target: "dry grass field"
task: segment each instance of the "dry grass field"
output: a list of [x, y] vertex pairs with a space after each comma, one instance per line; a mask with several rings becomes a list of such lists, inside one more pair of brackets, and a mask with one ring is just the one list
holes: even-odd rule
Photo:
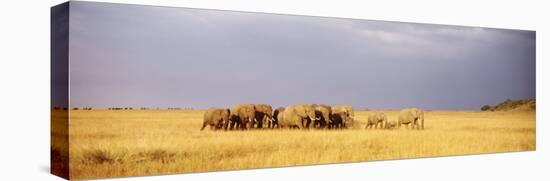
[[[355, 115], [361, 124], [361, 129], [335, 130], [275, 130], [223, 131], [199, 130], [202, 124], [202, 110], [70, 110], [69, 137], [70, 179], [82, 179], [159, 174], [224, 170], [316, 164], [410, 158], [518, 151], [536, 150], [535, 111], [490, 112], [470, 111], [425, 111], [426, 129], [421, 131], [404, 128], [389, 130], [365, 130], [364, 127], [369, 111], [356, 111]], [[384, 111], [391, 121], [397, 117], [397, 111]], [[53, 144], [54, 152], [58, 145]]]

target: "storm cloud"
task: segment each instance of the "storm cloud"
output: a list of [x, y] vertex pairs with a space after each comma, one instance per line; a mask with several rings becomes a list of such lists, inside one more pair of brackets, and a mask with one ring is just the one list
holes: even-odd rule
[[493, 104], [509, 98], [535, 98], [535, 31], [528, 31], [362, 20], [208, 10], [71, 1], [70, 6], [70, 106], [110, 107], [115, 106], [156, 107], [189, 107], [202, 108], [216, 106], [227, 106], [237, 103], [268, 103], [279, 106], [303, 102], [335, 104], [351, 104], [357, 108], [394, 109], [412, 106], [428, 109], [477, 109], [485, 104]]

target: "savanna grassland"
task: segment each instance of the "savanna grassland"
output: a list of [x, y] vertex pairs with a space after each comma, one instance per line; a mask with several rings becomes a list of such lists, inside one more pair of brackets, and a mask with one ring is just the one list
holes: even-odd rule
[[[391, 130], [368, 130], [364, 129], [369, 111], [355, 111], [355, 116], [360, 124], [360, 128], [341, 130], [273, 130], [223, 131], [199, 130], [202, 124], [203, 110], [70, 110], [69, 137], [70, 179], [82, 179], [192, 172], [316, 164], [441, 156], [535, 150], [536, 146], [535, 111], [504, 111], [500, 112], [464, 111], [425, 111], [425, 130], [410, 130], [404, 127]], [[391, 121], [396, 119], [398, 111], [383, 111]], [[53, 152], [63, 152], [62, 146], [53, 143]]]

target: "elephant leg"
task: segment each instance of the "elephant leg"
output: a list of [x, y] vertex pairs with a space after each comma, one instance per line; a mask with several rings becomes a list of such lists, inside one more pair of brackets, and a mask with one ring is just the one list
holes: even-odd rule
[[260, 130], [263, 126], [264, 119], [267, 117], [263, 116], [259, 121], [258, 119], [256, 125], [257, 123], [257, 128], [260, 128]]
[[317, 120], [313, 121], [313, 126], [311, 127], [315, 128], [318, 128], [320, 124], [320, 120]]
[[227, 124], [224, 126], [226, 131], [227, 129], [228, 131], [231, 121], [227, 120], [229, 121], [225, 123]]
[[204, 122], [200, 130], [203, 131], [206, 126], [207, 126], [206, 122]]
[[319, 120], [315, 122], [314, 127], [314, 128], [318, 129], [321, 128], [322, 123], [321, 120]]
[[261, 125], [258, 126], [261, 128], [263, 128], [264, 125], [267, 125], [267, 120], [268, 120], [267, 116], [264, 116], [261, 122]]
[[267, 128], [268, 123], [268, 119], [267, 116], [263, 116], [265, 117], [263, 118], [261, 127], [263, 128], [265, 125]]
[[240, 121], [235, 123], [235, 128], [236, 130], [240, 130], [242, 127], [242, 122]]
[[317, 124], [319, 124], [319, 121], [317, 120], [311, 120], [311, 128], [313, 128], [313, 129], [317, 128]]
[[241, 126], [241, 130], [246, 130], [247, 127], [246, 126], [247, 123], [240, 122], [242, 123], [240, 123]]
[[[249, 129], [253, 129], [255, 124], [254, 120], [248, 122], [248, 126]], [[247, 125], [245, 125], [245, 130], [247, 126]]]

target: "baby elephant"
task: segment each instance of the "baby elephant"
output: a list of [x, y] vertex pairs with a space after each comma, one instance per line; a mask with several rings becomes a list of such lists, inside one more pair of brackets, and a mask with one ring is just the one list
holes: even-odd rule
[[365, 129], [372, 128], [378, 128], [380, 124], [380, 128], [384, 128], [387, 123], [387, 118], [385, 114], [381, 112], [375, 112], [370, 114], [369, 114], [368, 118], [368, 122], [365, 128]]
[[229, 109], [215, 108], [210, 108], [205, 111], [203, 119], [203, 125], [200, 131], [204, 130], [205, 127], [209, 125], [211, 129], [218, 130], [216, 129], [221, 129], [225, 123], [228, 123], [230, 114], [230, 110]]
[[384, 129], [393, 129], [397, 127], [397, 121], [393, 120], [388, 120], [390, 121], [387, 121], [384, 127]]
[[339, 129], [346, 128], [345, 125], [346, 122], [352, 122], [349, 120], [353, 118], [350, 118], [348, 113], [346, 112], [336, 112], [331, 115], [331, 119], [329, 119], [333, 121], [328, 125], [329, 130], [330, 129]]

